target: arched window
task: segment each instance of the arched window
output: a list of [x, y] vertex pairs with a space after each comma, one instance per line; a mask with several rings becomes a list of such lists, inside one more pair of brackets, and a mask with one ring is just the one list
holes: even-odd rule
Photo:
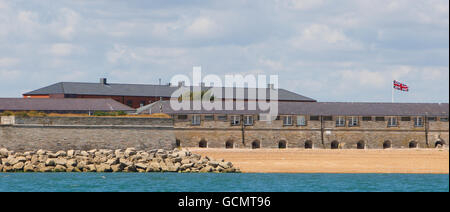
[[233, 149], [234, 147], [234, 142], [232, 141], [227, 141], [225, 144], [226, 149]]
[[439, 140], [435, 142], [435, 148], [440, 148], [444, 146], [445, 144], [445, 142], [441, 140]]
[[199, 143], [199, 147], [202, 148], [207, 148], [207, 141], [203, 140], [202, 139]]
[[411, 141], [409, 144], [409, 148], [417, 148], [418, 147], [418, 143], [415, 141]]
[[388, 149], [392, 147], [392, 142], [388, 140], [384, 142], [383, 145], [383, 149]]
[[252, 144], [252, 149], [259, 149], [260, 147], [260, 141], [253, 141]]
[[357, 144], [357, 149], [365, 149], [365, 142], [361, 140], [361, 142], [360, 140]]
[[287, 148], [287, 144], [286, 141], [282, 140], [283, 141], [279, 141], [278, 146], [279, 149], [286, 149]]
[[331, 144], [331, 149], [338, 149], [339, 147], [339, 142], [337, 141], [333, 141]]
[[310, 140], [306, 141], [304, 146], [306, 150], [307, 149], [312, 149], [313, 148], [313, 144], [312, 141], [308, 141]]

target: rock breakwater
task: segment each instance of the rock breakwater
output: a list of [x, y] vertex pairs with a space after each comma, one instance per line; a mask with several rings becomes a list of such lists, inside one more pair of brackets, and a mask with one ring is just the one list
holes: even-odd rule
[[211, 172], [218, 173], [236, 173], [241, 171], [237, 168], [235, 168], [231, 162], [227, 162], [223, 160], [215, 160], [206, 156], [203, 157], [197, 154], [182, 150], [175, 150], [169, 151], [160, 149], [148, 151], [138, 151], [133, 148], [129, 148], [125, 150], [114, 150], [96, 149], [88, 151], [73, 150], [52, 152], [44, 150], [21, 152], [16, 152], [5, 149], [0, 149], [0, 172], [169, 172], [192, 173], [207, 173]]

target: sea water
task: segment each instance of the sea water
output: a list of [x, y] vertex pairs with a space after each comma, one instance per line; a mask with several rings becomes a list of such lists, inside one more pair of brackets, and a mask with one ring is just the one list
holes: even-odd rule
[[328, 174], [249, 174], [245, 173], [237, 174], [191, 174], [169, 173], [0, 173], [0, 192], [128, 192], [449, 192], [449, 174]]

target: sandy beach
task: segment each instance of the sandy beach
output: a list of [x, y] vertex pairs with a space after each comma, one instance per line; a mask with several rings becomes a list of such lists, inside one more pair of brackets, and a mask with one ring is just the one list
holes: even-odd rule
[[376, 150], [323, 150], [287, 149], [283, 150], [275, 149], [261, 149], [257, 150], [243, 149], [208, 149], [188, 148], [192, 152], [218, 159], [224, 159], [232, 162], [245, 173], [416, 173], [449, 174], [449, 149], [404, 149]]

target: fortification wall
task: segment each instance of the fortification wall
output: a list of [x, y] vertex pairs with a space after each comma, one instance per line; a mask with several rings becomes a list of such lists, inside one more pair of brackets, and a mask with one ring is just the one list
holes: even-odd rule
[[28, 151], [40, 149], [44, 149], [52, 151], [66, 150], [115, 149], [124, 149], [132, 147], [138, 150], [165, 149], [173, 149], [175, 146], [175, 136], [173, 130], [172, 119], [140, 118], [121, 118], [99, 117], [17, 117], [12, 122], [10, 116], [7, 123], [0, 124], [0, 148], [5, 148], [16, 151]]

